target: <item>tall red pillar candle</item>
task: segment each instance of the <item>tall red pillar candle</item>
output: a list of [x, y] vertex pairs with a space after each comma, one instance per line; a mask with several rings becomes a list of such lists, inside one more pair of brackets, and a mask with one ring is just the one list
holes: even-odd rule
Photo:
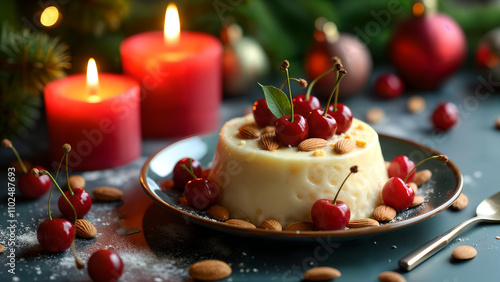
[[125, 164], [141, 156], [140, 101], [140, 87], [136, 81], [125, 76], [112, 74], [99, 74], [99, 85], [98, 90], [88, 92], [85, 74], [69, 76], [49, 83], [44, 90], [44, 94], [49, 135], [51, 160], [58, 163], [63, 155], [62, 144], [69, 143], [72, 147], [69, 156], [69, 168], [77, 170], [98, 170], [114, 167]]
[[215, 130], [219, 124], [219, 113], [222, 94], [221, 61], [222, 47], [218, 39], [210, 35], [196, 32], [180, 32], [176, 40], [166, 40], [166, 32], [154, 31], [134, 35], [124, 40], [120, 48], [123, 72], [137, 79], [141, 85], [142, 95], [142, 132], [144, 137], [149, 138], [177, 137]]

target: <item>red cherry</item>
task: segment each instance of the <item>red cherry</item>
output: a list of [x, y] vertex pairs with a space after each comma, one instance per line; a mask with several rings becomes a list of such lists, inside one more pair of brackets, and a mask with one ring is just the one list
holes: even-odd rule
[[98, 282], [113, 282], [118, 280], [121, 276], [123, 272], [124, 266], [123, 262], [120, 256], [115, 252], [111, 250], [107, 249], [101, 249], [92, 254], [88, 262], [88, 271], [89, 275], [93, 281]]
[[184, 194], [189, 205], [194, 208], [201, 210], [204, 210], [215, 204], [217, 201], [219, 190], [217, 186], [212, 182], [206, 179], [201, 178], [197, 178], [189, 181], [186, 185], [184, 190]]
[[335, 205], [330, 199], [319, 199], [313, 204], [311, 211], [311, 217], [314, 224], [317, 229], [322, 230], [340, 230], [345, 229], [350, 219], [350, 210], [347, 204], [342, 201], [337, 200]]
[[412, 203], [415, 195], [414, 190], [405, 183], [404, 180], [398, 177], [391, 177], [385, 184], [382, 191], [382, 197], [385, 204], [392, 207], [398, 211], [402, 211], [409, 207]]
[[38, 226], [37, 233], [37, 239], [41, 246], [46, 250], [52, 252], [60, 252], [68, 249], [71, 245], [75, 235], [75, 228], [73, 224], [69, 221], [65, 219], [53, 219], [51, 220], [47, 220], [43, 222]]
[[337, 129], [337, 123], [335, 119], [331, 115], [327, 114], [325, 117], [323, 114], [325, 112], [320, 109], [312, 110], [307, 117], [307, 121], [309, 126], [309, 131], [308, 138], [321, 138], [327, 140], [332, 137], [335, 133]]
[[294, 112], [295, 114], [299, 114], [305, 117], [307, 117], [310, 112], [317, 109], [320, 109], [321, 107], [319, 100], [314, 96], [310, 95], [309, 100], [305, 100], [306, 98], [306, 94], [300, 94], [293, 98]]
[[[415, 166], [415, 163], [407, 158], [409, 157], [402, 155], [398, 155], [400, 156], [395, 157], [391, 162], [388, 169], [388, 173], [389, 177], [398, 177], [402, 179], [405, 179], [406, 177]], [[408, 177], [407, 182], [411, 182], [413, 179], [415, 174], [414, 170], [411, 175]]]
[[459, 118], [459, 114], [458, 110], [454, 104], [449, 102], [445, 102], [439, 104], [435, 109], [432, 115], [432, 121], [435, 127], [439, 129], [446, 130], [450, 129], [454, 125], [455, 125]]
[[351, 110], [346, 106], [344, 104], [338, 103], [337, 104], [337, 109], [338, 110], [334, 111], [334, 105], [330, 105], [328, 108], [328, 114], [330, 114], [336, 121], [338, 126], [337, 129], [336, 134], [340, 134], [344, 133], [350, 128], [352, 123], [353, 117]]
[[[90, 211], [92, 204], [91, 196], [84, 190], [80, 188], [73, 188], [72, 190], [74, 194], [73, 196], [70, 195], [70, 191], [65, 191], [65, 195], [74, 207], [77, 214], [77, 218], [82, 218]], [[74, 219], [74, 211], [63, 196], [59, 196], [58, 205], [59, 209], [65, 218]]]
[[375, 91], [379, 98], [390, 99], [400, 97], [404, 90], [404, 84], [401, 78], [394, 74], [383, 74], [376, 79], [375, 87]]
[[294, 121], [290, 123], [290, 115], [284, 116], [277, 120], [275, 124], [275, 131], [277, 139], [285, 146], [290, 146], [294, 147], [304, 140], [307, 139], [309, 127], [307, 121], [303, 116], [294, 113]]
[[[38, 177], [35, 176], [31, 173], [24, 173], [19, 177], [18, 184], [18, 188], [22, 195], [29, 199], [33, 199], [38, 198], [42, 196], [49, 191], [50, 187], [51, 189], [52, 182], [49, 176], [45, 175]], [[45, 170], [43, 167], [37, 166], [32, 167], [41, 170]]]
[[176, 186], [181, 188], [185, 186], [187, 182], [193, 179], [193, 176], [187, 171], [181, 165], [185, 165], [189, 170], [192, 164], [192, 166], [194, 175], [199, 178], [202, 174], [202, 167], [200, 163], [196, 160], [189, 158], [184, 158], [179, 161], [178, 161], [174, 167], [173, 172], [173, 178], [175, 185]]
[[268, 108], [267, 103], [265, 99], [260, 99], [254, 103], [253, 110], [253, 115], [256, 122], [258, 126], [263, 127], [270, 125], [274, 125], [274, 124], [277, 119]]

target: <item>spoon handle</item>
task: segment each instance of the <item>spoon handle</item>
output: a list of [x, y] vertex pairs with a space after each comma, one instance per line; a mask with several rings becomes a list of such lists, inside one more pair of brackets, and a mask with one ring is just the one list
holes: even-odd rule
[[445, 233], [441, 235], [436, 237], [412, 252], [399, 260], [399, 267], [404, 270], [409, 271], [417, 266], [436, 253], [447, 245], [459, 234], [472, 224], [482, 219], [479, 217], [474, 217], [454, 227]]

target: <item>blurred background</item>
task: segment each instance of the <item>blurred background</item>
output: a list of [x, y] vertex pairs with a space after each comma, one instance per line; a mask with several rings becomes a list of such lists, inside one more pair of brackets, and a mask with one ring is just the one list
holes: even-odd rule
[[[224, 98], [243, 97], [257, 88], [256, 81], [276, 81], [282, 59], [289, 59], [293, 66], [292, 74], [310, 79], [312, 74], [308, 65], [313, 59], [309, 56], [316, 45], [325, 41], [331, 46], [328, 36], [336, 36], [335, 31], [323, 29], [325, 22], [334, 23], [341, 35], [355, 38], [368, 56], [362, 70], [369, 76], [373, 68], [393, 68], [388, 52], [388, 45], [396, 29], [416, 12], [410, 1], [386, 0], [354, 1], [308, 0], [184, 0], [174, 1], [179, 9], [181, 29], [209, 33], [220, 39], [224, 47]], [[2, 0], [0, 4], [1, 33], [0, 54], [0, 136], [13, 138], [23, 136], [32, 128], [43, 113], [42, 92], [44, 84], [68, 74], [84, 72], [89, 57], [94, 57], [99, 63], [99, 72], [121, 72], [119, 47], [122, 41], [130, 35], [146, 31], [162, 29], [168, 0], [58, 0], [36, 1]], [[465, 35], [466, 57], [458, 63], [461, 68], [476, 68], [478, 46], [489, 32], [500, 26], [500, 1], [440, 0], [435, 9], [455, 22]], [[345, 96], [355, 95], [364, 87], [368, 87], [366, 78], [359, 83], [360, 87]]]

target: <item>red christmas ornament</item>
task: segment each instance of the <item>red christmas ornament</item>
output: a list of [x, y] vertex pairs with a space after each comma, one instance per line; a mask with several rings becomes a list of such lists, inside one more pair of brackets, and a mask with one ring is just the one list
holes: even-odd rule
[[425, 1], [426, 5], [422, 4], [424, 1], [420, 0], [413, 5], [413, 17], [402, 23], [395, 31], [389, 44], [389, 57], [403, 79], [412, 87], [425, 90], [436, 88], [450, 76], [457, 71], [464, 61], [466, 56], [466, 39], [464, 33], [459, 25], [452, 19], [446, 15], [435, 12], [435, 1]]
[[[371, 55], [365, 44], [355, 36], [347, 33], [339, 33], [335, 24], [320, 17], [315, 23], [316, 27], [314, 38], [315, 42], [307, 52], [305, 60], [305, 70], [307, 75], [311, 81], [333, 67], [331, 60], [333, 56], [338, 56], [342, 61], [343, 66], [350, 74], [344, 77], [339, 87], [339, 97], [344, 98], [353, 96], [365, 86], [370, 76], [372, 68], [372, 60]], [[336, 72], [334, 71], [318, 80], [314, 87], [314, 90], [318, 97], [327, 98], [329, 97], [336, 81]]]

